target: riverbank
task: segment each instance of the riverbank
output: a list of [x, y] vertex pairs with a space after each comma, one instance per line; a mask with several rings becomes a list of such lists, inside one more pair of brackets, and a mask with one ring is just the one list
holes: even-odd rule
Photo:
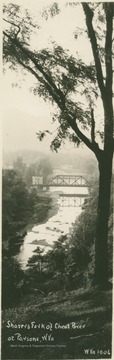
[[14, 241], [12, 242], [13, 244], [13, 248], [12, 248], [14, 255], [17, 255], [21, 246], [23, 245], [25, 236], [27, 235], [27, 233], [31, 231], [33, 227], [39, 225], [44, 224], [53, 216], [58, 212], [58, 207], [59, 207], [57, 203], [58, 195], [53, 193], [46, 192], [44, 193], [38, 194], [38, 199], [40, 200], [38, 203], [36, 202], [34, 210], [34, 213], [31, 214], [31, 218], [30, 221], [23, 230], [23, 232], [17, 234], [15, 237], [17, 241], [15, 241], [15, 247], [14, 245]]
[[17, 260], [21, 265], [23, 270], [24, 269], [25, 269], [29, 259], [33, 256], [38, 247], [46, 253], [50, 250], [51, 250], [54, 244], [54, 243], [58, 242], [59, 238], [61, 238], [61, 236], [67, 235], [72, 227], [72, 225], [81, 212], [82, 211], [81, 207], [67, 207], [69, 206], [62, 207], [60, 203], [60, 199], [57, 193], [53, 194], [53, 206], [50, 206], [50, 210], [48, 207], [47, 220], [45, 218], [45, 221], [33, 226], [31, 230], [27, 232], [27, 234], [25, 238], [24, 237], [24, 242], [20, 250], [20, 252], [17, 256]]
[[[56, 215], [58, 211], [59, 205], [57, 204], [58, 196], [56, 193], [44, 192], [39, 194], [40, 198], [40, 199], [47, 198], [49, 200], [50, 204], [50, 205], [47, 212], [45, 212], [45, 218], [41, 220], [38, 220], [39, 212], [38, 214], [39, 209], [39, 205], [38, 207], [36, 203], [35, 212], [32, 218], [30, 224], [27, 225], [26, 232], [31, 231], [32, 228], [37, 225], [45, 224], [52, 216]], [[45, 205], [44, 203], [43, 205]]]

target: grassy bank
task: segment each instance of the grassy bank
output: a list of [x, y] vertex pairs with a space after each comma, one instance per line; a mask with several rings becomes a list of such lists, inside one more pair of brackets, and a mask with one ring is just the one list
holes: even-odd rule
[[[45, 297], [41, 294], [32, 294], [24, 297], [18, 307], [8, 309], [3, 312], [3, 332], [2, 336], [3, 342], [3, 351], [2, 360], [11, 359], [50, 359], [103, 359], [111, 358], [111, 301], [112, 299], [111, 290], [105, 291], [101, 291], [96, 287], [86, 289], [83, 288], [69, 292], [60, 292], [53, 294], [49, 293], [47, 297]], [[24, 324], [27, 328], [19, 328], [13, 327], [20, 324]], [[21, 341], [16, 337], [18, 332], [21, 336]], [[43, 328], [35, 328], [35, 324], [40, 327], [43, 326]], [[40, 338], [37, 342], [33, 338]]]

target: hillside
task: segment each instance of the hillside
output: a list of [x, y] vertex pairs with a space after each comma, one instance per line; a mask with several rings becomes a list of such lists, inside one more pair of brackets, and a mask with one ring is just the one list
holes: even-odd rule
[[[55, 294], [49, 293], [47, 297], [39, 293], [27, 296], [21, 300], [20, 304], [16, 307], [3, 311], [3, 354], [2, 360], [6, 359], [8, 356], [8, 359], [50, 359], [102, 359], [107, 359], [111, 357], [111, 351], [110, 347], [111, 337], [111, 290], [105, 291], [99, 291], [98, 287], [86, 288], [82, 288], [69, 292], [59, 292]], [[22, 329], [22, 324], [24, 324]]]

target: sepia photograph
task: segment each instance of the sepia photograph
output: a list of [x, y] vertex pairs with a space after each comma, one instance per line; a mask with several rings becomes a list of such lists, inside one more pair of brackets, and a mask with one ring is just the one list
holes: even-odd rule
[[3, 116], [2, 125], [2, 302], [1, 360], [68, 360], [113, 359], [112, 339], [113, 287], [113, 187], [114, 177], [112, 168], [113, 160], [113, 103], [114, 89], [113, 85], [114, 63], [114, 2], [88, 2], [60, 0], [4, 0], [2, 6], [3, 64], [2, 101]]

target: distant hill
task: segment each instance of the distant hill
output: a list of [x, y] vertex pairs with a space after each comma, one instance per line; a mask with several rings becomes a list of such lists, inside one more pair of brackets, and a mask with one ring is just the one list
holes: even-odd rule
[[20, 150], [20, 149], [16, 151], [11, 151], [7, 152], [3, 151], [3, 166], [12, 166], [14, 161], [19, 157], [21, 157], [25, 163], [29, 165], [30, 164], [34, 162], [36, 162], [41, 159], [45, 157], [46, 155], [46, 153], [40, 152], [40, 151], [24, 149]]
[[62, 150], [57, 153], [47, 152], [43, 152], [34, 150], [26, 149], [19, 150], [6, 152], [4, 150], [3, 155], [3, 167], [5, 167], [12, 168], [14, 161], [20, 156], [25, 164], [29, 165], [33, 163], [36, 163], [42, 159], [48, 158], [51, 164], [53, 169], [58, 170], [58, 174], [60, 170], [61, 170], [66, 173], [67, 173], [67, 167], [69, 171], [71, 168], [71, 173], [87, 174], [94, 177], [98, 176], [97, 163], [97, 162], [94, 155], [90, 152], [86, 151], [86, 149], [81, 148], [79, 149], [75, 149], [68, 151], [62, 151]]

